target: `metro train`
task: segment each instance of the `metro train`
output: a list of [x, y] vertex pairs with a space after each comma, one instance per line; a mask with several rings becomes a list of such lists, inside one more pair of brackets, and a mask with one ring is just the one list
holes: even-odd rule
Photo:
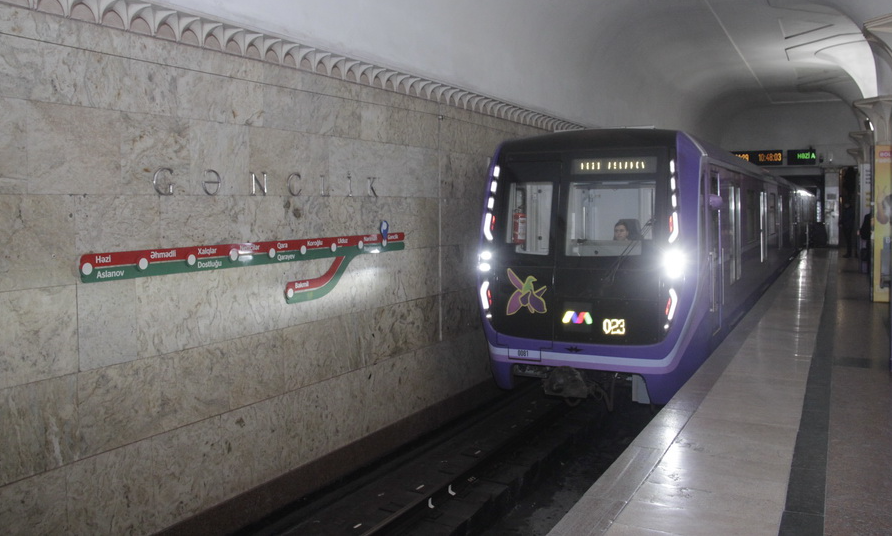
[[607, 129], [562, 132], [502, 142], [491, 161], [484, 199], [478, 255], [479, 300], [493, 375], [498, 386], [510, 390], [518, 377], [541, 377], [545, 392], [574, 402], [593, 394], [607, 397], [618, 378], [631, 382], [634, 401], [664, 405], [691, 376], [749, 308], [804, 246], [808, 223], [816, 220], [815, 197], [789, 182], [684, 132], [652, 129]]

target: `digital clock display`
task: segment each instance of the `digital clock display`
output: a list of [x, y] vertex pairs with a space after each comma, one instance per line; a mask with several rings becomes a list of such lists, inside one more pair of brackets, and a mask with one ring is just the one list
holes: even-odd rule
[[760, 166], [768, 166], [783, 165], [783, 150], [766, 150], [762, 151], [737, 151], [732, 153], [738, 157]]
[[572, 161], [572, 174], [580, 175], [593, 174], [620, 174], [655, 173], [657, 166], [657, 157], [653, 156], [644, 156], [642, 157], [600, 158], [586, 159], [576, 159]]

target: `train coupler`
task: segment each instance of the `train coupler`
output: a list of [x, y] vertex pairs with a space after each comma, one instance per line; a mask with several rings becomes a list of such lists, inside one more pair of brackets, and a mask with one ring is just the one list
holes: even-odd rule
[[565, 366], [561, 366], [553, 369], [547, 378], [543, 379], [543, 388], [546, 394], [571, 399], [583, 399], [587, 398], [590, 392], [589, 387], [579, 371], [573, 368]]

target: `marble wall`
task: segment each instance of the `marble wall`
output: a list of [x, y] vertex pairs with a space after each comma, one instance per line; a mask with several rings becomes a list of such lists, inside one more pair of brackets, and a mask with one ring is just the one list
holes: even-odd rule
[[[435, 102], [261, 61], [0, 3], [0, 239], [0, 407], [0, 534], [141, 534], [157, 532], [490, 379], [473, 289], [474, 248], [487, 158], [501, 139], [535, 133], [534, 128]], [[375, 233], [382, 219], [405, 236], [405, 250], [356, 257], [333, 292], [318, 300], [289, 305], [282, 296], [286, 281], [320, 276], [330, 259], [87, 284], [81, 283], [76, 262], [87, 253]], [[173, 169], [174, 195], [158, 196], [151, 183], [155, 169]], [[201, 188], [208, 168], [224, 177], [218, 195], [210, 196]], [[268, 193], [251, 195], [251, 172], [268, 176]], [[285, 181], [291, 173], [301, 173], [300, 195], [291, 195]], [[366, 178], [375, 177], [373, 196]]]

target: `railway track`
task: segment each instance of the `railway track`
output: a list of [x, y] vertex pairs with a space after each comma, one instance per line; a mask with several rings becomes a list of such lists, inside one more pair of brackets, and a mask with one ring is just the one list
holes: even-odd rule
[[239, 533], [249, 535], [427, 535], [479, 533], [493, 520], [503, 515], [532, 482], [539, 471], [560, 448], [570, 443], [586, 428], [596, 426], [606, 415], [604, 405], [591, 400], [572, 408], [562, 400], [543, 396], [539, 383], [532, 382], [524, 388], [507, 393], [504, 398], [441, 430], [417, 445], [334, 487], [247, 528]]

